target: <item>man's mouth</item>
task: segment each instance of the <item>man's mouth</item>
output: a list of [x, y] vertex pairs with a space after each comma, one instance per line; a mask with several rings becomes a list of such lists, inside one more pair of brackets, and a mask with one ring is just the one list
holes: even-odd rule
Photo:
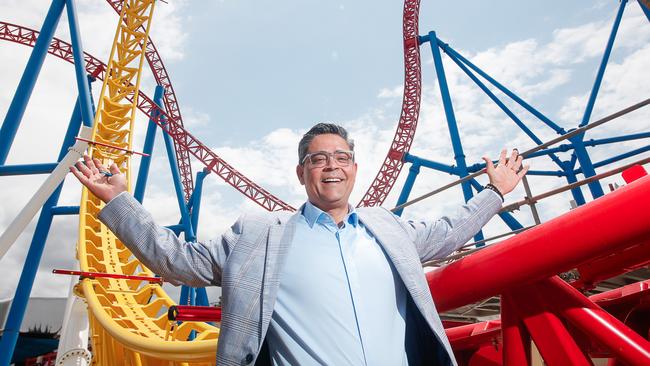
[[326, 183], [338, 183], [342, 182], [342, 179], [340, 178], [325, 178], [321, 180], [321, 182]]

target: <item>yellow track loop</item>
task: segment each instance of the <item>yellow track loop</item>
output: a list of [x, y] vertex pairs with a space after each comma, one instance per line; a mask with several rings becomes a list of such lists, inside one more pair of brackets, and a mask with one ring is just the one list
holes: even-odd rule
[[[191, 366], [214, 365], [219, 329], [204, 323], [183, 323], [179, 325], [167, 320], [167, 310], [174, 303], [160, 286], [141, 281], [112, 279], [82, 279], [81, 286], [88, 304], [94, 365], [183, 365]], [[131, 150], [133, 125], [143, 62], [143, 51], [148, 37], [155, 0], [125, 0], [120, 16], [94, 123], [93, 140]], [[152, 272], [132, 256], [131, 252], [96, 218], [104, 204], [84, 188], [80, 208], [80, 224], [77, 254], [82, 271], [153, 276]], [[122, 151], [97, 146], [91, 149], [91, 155], [106, 164], [114, 161], [126, 175], [130, 187], [130, 155]], [[194, 341], [186, 340], [193, 330], [195, 335]], [[141, 27], [147, 30], [143, 34]], [[129, 95], [134, 102], [128, 100]]]

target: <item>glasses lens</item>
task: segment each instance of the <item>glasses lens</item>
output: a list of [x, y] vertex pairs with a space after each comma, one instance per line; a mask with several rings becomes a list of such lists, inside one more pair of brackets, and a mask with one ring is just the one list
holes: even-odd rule
[[330, 156], [332, 156], [336, 165], [343, 166], [348, 166], [353, 160], [353, 153], [345, 151], [337, 151], [333, 153], [321, 152], [313, 153], [308, 155], [309, 162], [311, 166], [316, 167], [322, 167], [328, 164]]
[[311, 165], [318, 167], [320, 167], [326, 165], [328, 158], [327, 154], [323, 153], [315, 153], [309, 156], [309, 158]]
[[338, 151], [334, 153], [334, 157], [337, 163], [342, 166], [345, 166], [349, 165], [352, 160], [352, 156], [353, 155], [348, 152]]

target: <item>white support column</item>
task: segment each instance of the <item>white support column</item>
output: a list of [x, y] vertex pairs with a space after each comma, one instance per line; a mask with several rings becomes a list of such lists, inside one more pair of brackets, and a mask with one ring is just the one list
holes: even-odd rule
[[78, 276], [71, 276], [70, 288], [62, 327], [61, 330], [55, 366], [86, 366], [90, 365], [92, 355], [88, 350], [89, 324], [88, 319], [87, 306], [83, 299], [74, 294], [74, 288], [79, 280]]
[[[88, 142], [81, 141], [77, 140], [75, 144], [70, 148], [68, 152], [21, 211], [0, 237], [0, 259], [2, 259], [18, 237], [29, 223], [42, 207], [45, 202], [51, 195], [65, 178], [69, 172], [69, 168], [79, 160], [88, 146]], [[85, 126], [81, 128], [80, 138], [89, 139], [92, 137], [92, 129]]]

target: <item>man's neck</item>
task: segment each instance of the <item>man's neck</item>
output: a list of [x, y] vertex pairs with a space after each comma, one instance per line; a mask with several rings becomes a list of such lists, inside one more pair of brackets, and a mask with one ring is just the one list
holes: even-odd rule
[[332, 218], [337, 225], [337, 226], [341, 227], [344, 220], [349, 211], [347, 207], [346, 206], [345, 210], [338, 209], [334, 210], [326, 211]]
[[313, 203], [310, 203], [331, 216], [335, 223], [339, 226], [341, 226], [341, 224], [350, 210], [350, 205], [348, 204], [342, 207], [324, 208], [318, 206]]

